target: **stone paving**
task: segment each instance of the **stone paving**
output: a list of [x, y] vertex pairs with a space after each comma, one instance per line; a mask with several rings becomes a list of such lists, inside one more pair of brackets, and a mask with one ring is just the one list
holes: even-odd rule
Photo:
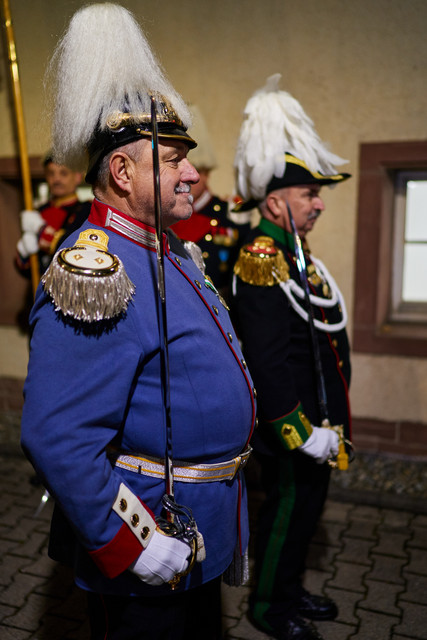
[[[420, 509], [404, 509], [332, 499], [328, 500], [319, 528], [311, 546], [305, 586], [313, 592], [325, 594], [335, 599], [339, 607], [339, 617], [333, 622], [316, 623], [325, 640], [403, 640], [408, 639], [427, 640], [427, 515]], [[69, 571], [50, 560], [46, 552], [52, 504], [50, 500], [38, 517], [34, 517], [43, 490], [32, 486], [29, 481], [32, 471], [28, 462], [16, 452], [0, 455], [0, 487], [2, 498], [0, 509], [0, 640], [85, 640], [89, 638], [84, 596], [75, 588]], [[223, 587], [224, 614], [224, 640], [266, 640], [268, 636], [256, 630], [245, 617], [249, 587]], [[255, 491], [251, 491], [251, 505], [255, 510], [261, 496]]]

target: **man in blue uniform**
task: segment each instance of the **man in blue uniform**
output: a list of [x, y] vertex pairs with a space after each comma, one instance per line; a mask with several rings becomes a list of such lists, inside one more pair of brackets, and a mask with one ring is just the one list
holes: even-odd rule
[[[150, 109], [154, 93], [159, 136], [158, 153], [163, 229], [191, 214], [191, 187], [199, 176], [186, 157], [195, 142], [186, 132], [187, 107], [165, 79], [133, 17], [124, 8], [109, 4], [88, 6], [75, 14], [60, 48], [60, 66], [67, 96], [78, 94], [82, 65], [98, 51], [97, 67], [92, 69], [95, 91], [87, 100], [58, 101], [54, 124], [54, 149], [61, 159], [90, 157], [86, 177], [96, 196], [88, 219], [57, 253], [42, 281], [31, 317], [32, 337], [22, 425], [22, 445], [56, 504], [50, 543], [51, 556], [73, 564], [77, 586], [87, 591], [93, 638], [221, 638], [220, 583], [222, 574], [244, 562], [248, 539], [245, 486], [240, 470], [246, 460], [255, 414], [253, 387], [227, 311], [214, 287], [207, 281], [178, 240], [166, 233], [157, 239]], [[165, 478], [165, 450], [169, 449], [166, 394], [170, 396], [170, 425], [172, 429], [174, 496], [176, 503], [191, 511], [195, 522], [184, 520], [185, 532], [176, 531], [179, 519], [164, 510]], [[159, 327], [159, 283], [156, 273], [163, 246], [167, 345]], [[119, 67], [129, 49], [137, 68], [131, 73]], [[165, 375], [165, 349], [167, 348], [169, 376]]]
[[[278, 77], [271, 77], [265, 88], [254, 95], [247, 105], [236, 157], [238, 188], [248, 206], [258, 205], [261, 216], [259, 225], [252, 230], [240, 252], [235, 268], [236, 277], [234, 306], [238, 332], [243, 344], [243, 350], [257, 388], [260, 425], [252, 442], [260, 463], [262, 482], [266, 497], [260, 509], [256, 543], [255, 587], [250, 600], [250, 612], [255, 623], [280, 640], [313, 640], [321, 637], [304, 619], [329, 620], [337, 616], [337, 608], [331, 600], [309, 593], [301, 586], [308, 547], [326, 498], [330, 472], [327, 460], [336, 456], [339, 448], [338, 430], [322, 427], [325, 416], [320, 409], [324, 398], [318, 396], [318, 369], [320, 365], [326, 390], [328, 415], [331, 425], [342, 425], [348, 438], [350, 423], [348, 388], [350, 377], [349, 346], [345, 329], [346, 317], [344, 302], [336, 284], [324, 265], [310, 254], [306, 238], [325, 207], [320, 193], [322, 186], [339, 183], [350, 176], [336, 172], [334, 165], [342, 161], [323, 146], [301, 106], [287, 93], [277, 88]], [[308, 306], [301, 270], [303, 260], [297, 255], [295, 242], [301, 242], [304, 249], [310, 301]], [[314, 315], [313, 327], [319, 351], [316, 355], [309, 324], [311, 307]], [[290, 210], [299, 238], [292, 232]]]

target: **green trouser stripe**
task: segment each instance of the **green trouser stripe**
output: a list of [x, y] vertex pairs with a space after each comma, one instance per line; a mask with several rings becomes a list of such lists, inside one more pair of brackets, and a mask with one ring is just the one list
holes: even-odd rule
[[272, 629], [264, 619], [264, 615], [269, 608], [277, 571], [277, 567], [280, 557], [282, 548], [285, 542], [291, 515], [295, 500], [295, 488], [292, 464], [291, 460], [288, 458], [279, 460], [279, 502], [276, 515], [268, 541], [263, 560], [256, 592], [255, 605], [253, 611], [253, 615], [256, 621]]

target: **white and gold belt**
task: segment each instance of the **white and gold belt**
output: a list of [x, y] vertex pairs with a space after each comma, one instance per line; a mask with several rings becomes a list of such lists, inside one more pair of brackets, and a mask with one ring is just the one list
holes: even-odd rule
[[[246, 464], [253, 448], [249, 446], [238, 456], [230, 460], [218, 463], [206, 464], [198, 464], [194, 465], [188, 462], [174, 461], [173, 466], [173, 473], [174, 481], [178, 482], [197, 483], [223, 481], [232, 480], [236, 475]], [[136, 473], [152, 477], [164, 478], [164, 463], [161, 459], [148, 456], [141, 454], [134, 455], [110, 451], [108, 456], [115, 466]]]

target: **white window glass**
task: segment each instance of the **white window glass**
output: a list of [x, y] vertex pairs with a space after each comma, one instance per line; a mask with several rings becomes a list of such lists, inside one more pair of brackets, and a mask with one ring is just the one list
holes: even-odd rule
[[427, 242], [424, 244], [417, 244], [405, 243], [404, 252], [403, 271], [402, 294], [402, 300], [405, 302], [427, 302], [427, 283], [426, 279], [427, 273]]
[[405, 229], [405, 242], [427, 242], [427, 180], [418, 180], [420, 181], [409, 180], [407, 183], [406, 214]]
[[395, 321], [404, 320], [418, 322], [427, 322], [427, 176], [426, 172], [402, 171], [397, 174], [395, 195], [392, 298], [392, 316]]

